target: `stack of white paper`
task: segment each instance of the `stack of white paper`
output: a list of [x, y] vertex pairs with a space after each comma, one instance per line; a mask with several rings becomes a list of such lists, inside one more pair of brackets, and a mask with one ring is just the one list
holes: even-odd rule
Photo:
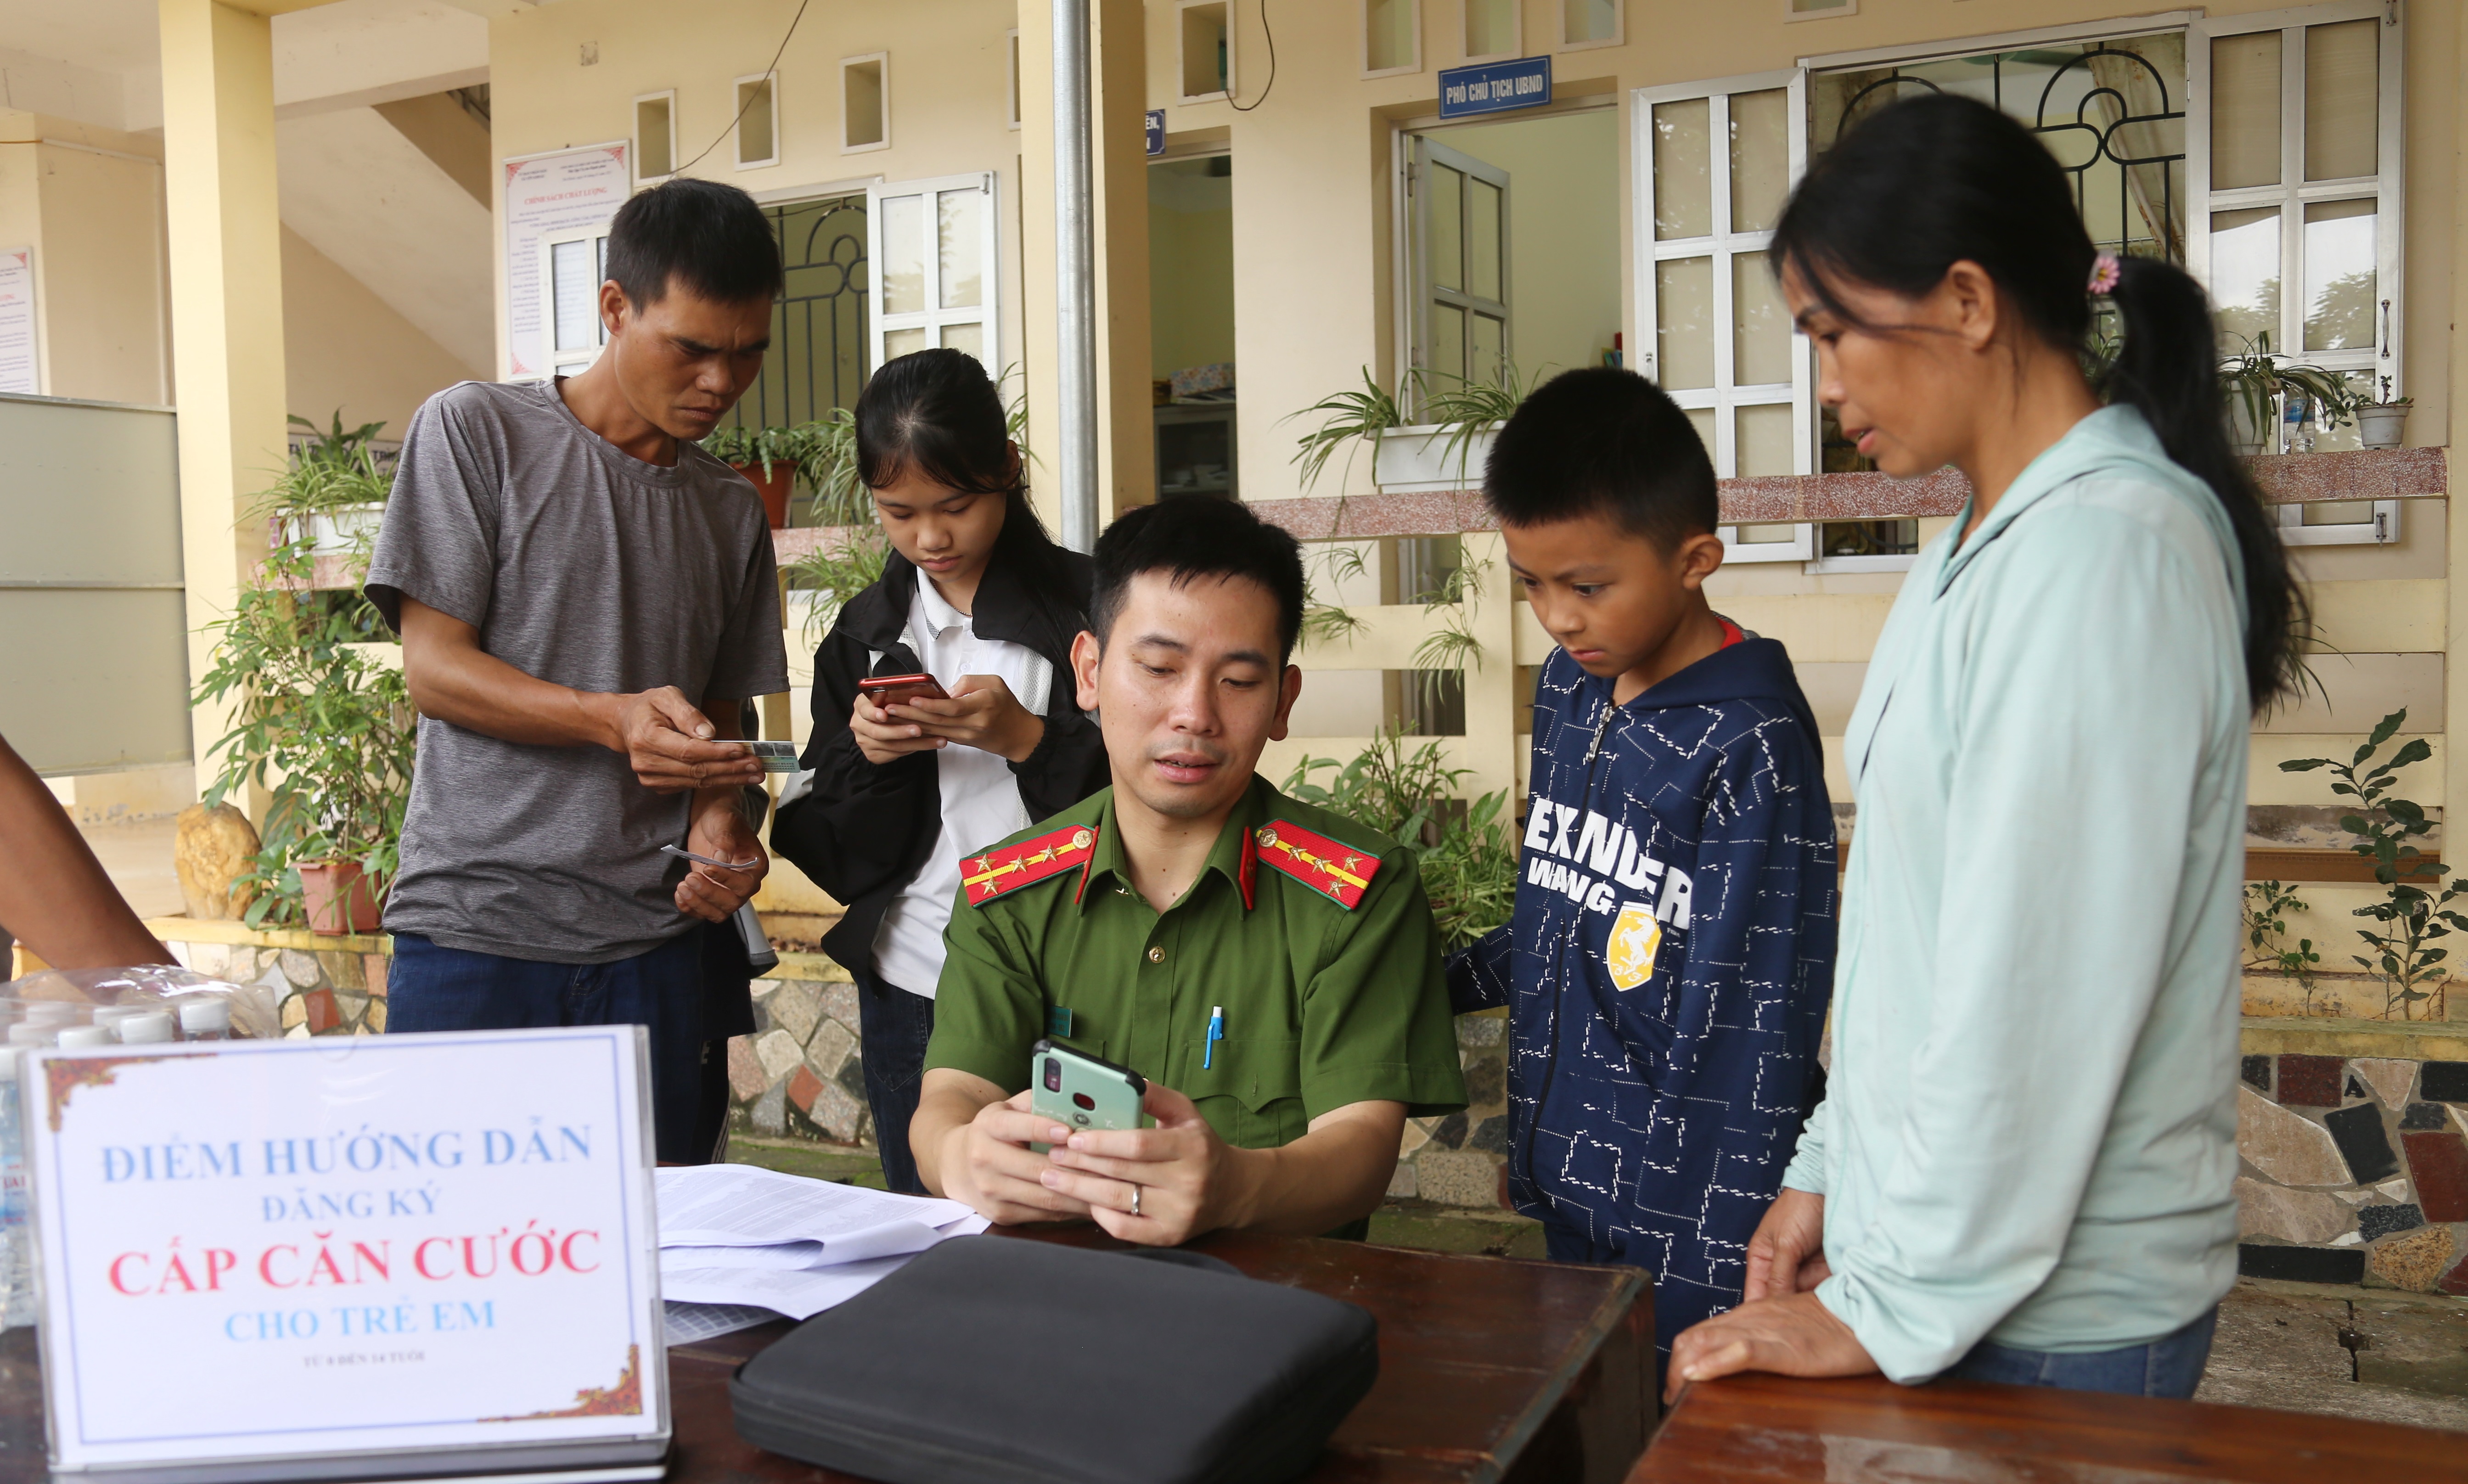
[[856, 1295], [917, 1253], [949, 1237], [982, 1232], [990, 1223], [960, 1202], [893, 1194], [786, 1175], [743, 1164], [662, 1168], [655, 1172], [662, 1292], [670, 1307], [670, 1344], [729, 1332], [778, 1314], [801, 1320]]

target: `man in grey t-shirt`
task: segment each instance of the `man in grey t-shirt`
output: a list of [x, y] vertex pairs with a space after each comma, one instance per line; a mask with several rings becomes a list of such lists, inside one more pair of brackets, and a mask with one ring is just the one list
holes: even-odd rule
[[[754, 892], [768, 864], [743, 806], [764, 768], [739, 736], [742, 702], [788, 688], [773, 553], [762, 502], [745, 480], [697, 446], [760, 372], [782, 270], [769, 224], [748, 195], [732, 188], [682, 177], [629, 200], [613, 220], [599, 307], [609, 339], [598, 361], [576, 377], [534, 384], [463, 383], [428, 400], [414, 418], [369, 573], [367, 594], [403, 639], [406, 680], [421, 716], [415, 776], [384, 925], [395, 935], [388, 1029], [428, 1031], [632, 1021], [650, 1027], [658, 1158], [672, 1163], [708, 1159], [719, 1131], [702, 1096], [718, 1038], [750, 1029], [743, 943], [722, 925]], [[745, 869], [685, 862], [662, 851], [670, 845]], [[732, 978], [737, 1007], [713, 992]]]

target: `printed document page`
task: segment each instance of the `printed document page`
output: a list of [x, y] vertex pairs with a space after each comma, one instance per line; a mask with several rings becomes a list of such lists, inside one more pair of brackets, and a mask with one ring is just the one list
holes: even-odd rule
[[[933, 1237], [902, 1246], [912, 1239], [885, 1228], [921, 1228], [928, 1234], [958, 1235], [957, 1223], [971, 1221], [975, 1214], [961, 1202], [900, 1195], [787, 1175], [745, 1164], [661, 1168], [654, 1173], [661, 1246], [768, 1247], [785, 1244], [811, 1244], [825, 1249], [846, 1247], [855, 1261], [930, 1246]], [[843, 1260], [827, 1254], [824, 1263]]]

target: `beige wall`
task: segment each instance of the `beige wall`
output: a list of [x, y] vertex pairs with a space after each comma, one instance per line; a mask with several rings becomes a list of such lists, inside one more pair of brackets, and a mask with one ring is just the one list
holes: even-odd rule
[[160, 140], [95, 128], [44, 115], [0, 111], [0, 137], [52, 141], [34, 148], [0, 150], [0, 246], [34, 247], [39, 367], [45, 395], [159, 405], [171, 400]]
[[339, 407], [346, 428], [382, 420], [382, 438], [400, 440], [417, 406], [433, 394], [464, 379], [490, 379], [491, 368], [465, 365], [392, 309], [365, 285], [286, 227], [282, 235], [286, 394], [288, 411], [326, 427]]

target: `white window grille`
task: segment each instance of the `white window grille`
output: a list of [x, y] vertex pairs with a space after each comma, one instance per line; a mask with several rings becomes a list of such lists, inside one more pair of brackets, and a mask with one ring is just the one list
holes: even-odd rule
[[[1795, 332], [1769, 260], [1773, 226], [1789, 191], [1806, 167], [1806, 75], [1797, 69], [1698, 83], [1643, 88], [1633, 93], [1634, 153], [1640, 181], [1634, 267], [1639, 324], [1632, 342], [1638, 370], [1657, 381], [1696, 423], [1720, 478], [1814, 472], [1813, 375], [1804, 342]], [[1814, 554], [1810, 532], [1757, 541], [1726, 527], [1723, 536], [1734, 560], [1806, 560]]]
[[996, 175], [985, 172], [874, 186], [868, 190], [869, 261], [873, 267], [868, 288], [873, 365], [929, 347], [948, 347], [972, 354], [993, 377], [1004, 367], [998, 341]]
[[2196, 20], [2189, 29], [2188, 186], [2193, 217], [2187, 266], [2214, 296], [2226, 351], [2240, 351], [2267, 336], [2276, 356], [2342, 374], [2375, 400], [2403, 396], [2403, 30], [2399, 7], [2381, 0], [2341, 0], [2294, 10]]
[[2401, 538], [2401, 500], [2326, 501], [2277, 506], [2277, 523], [2283, 543], [2290, 545], [2389, 544]]
[[545, 236], [541, 239], [539, 282], [552, 377], [571, 376], [590, 367], [606, 342], [606, 330], [600, 312], [600, 287], [606, 280], [608, 222]]

